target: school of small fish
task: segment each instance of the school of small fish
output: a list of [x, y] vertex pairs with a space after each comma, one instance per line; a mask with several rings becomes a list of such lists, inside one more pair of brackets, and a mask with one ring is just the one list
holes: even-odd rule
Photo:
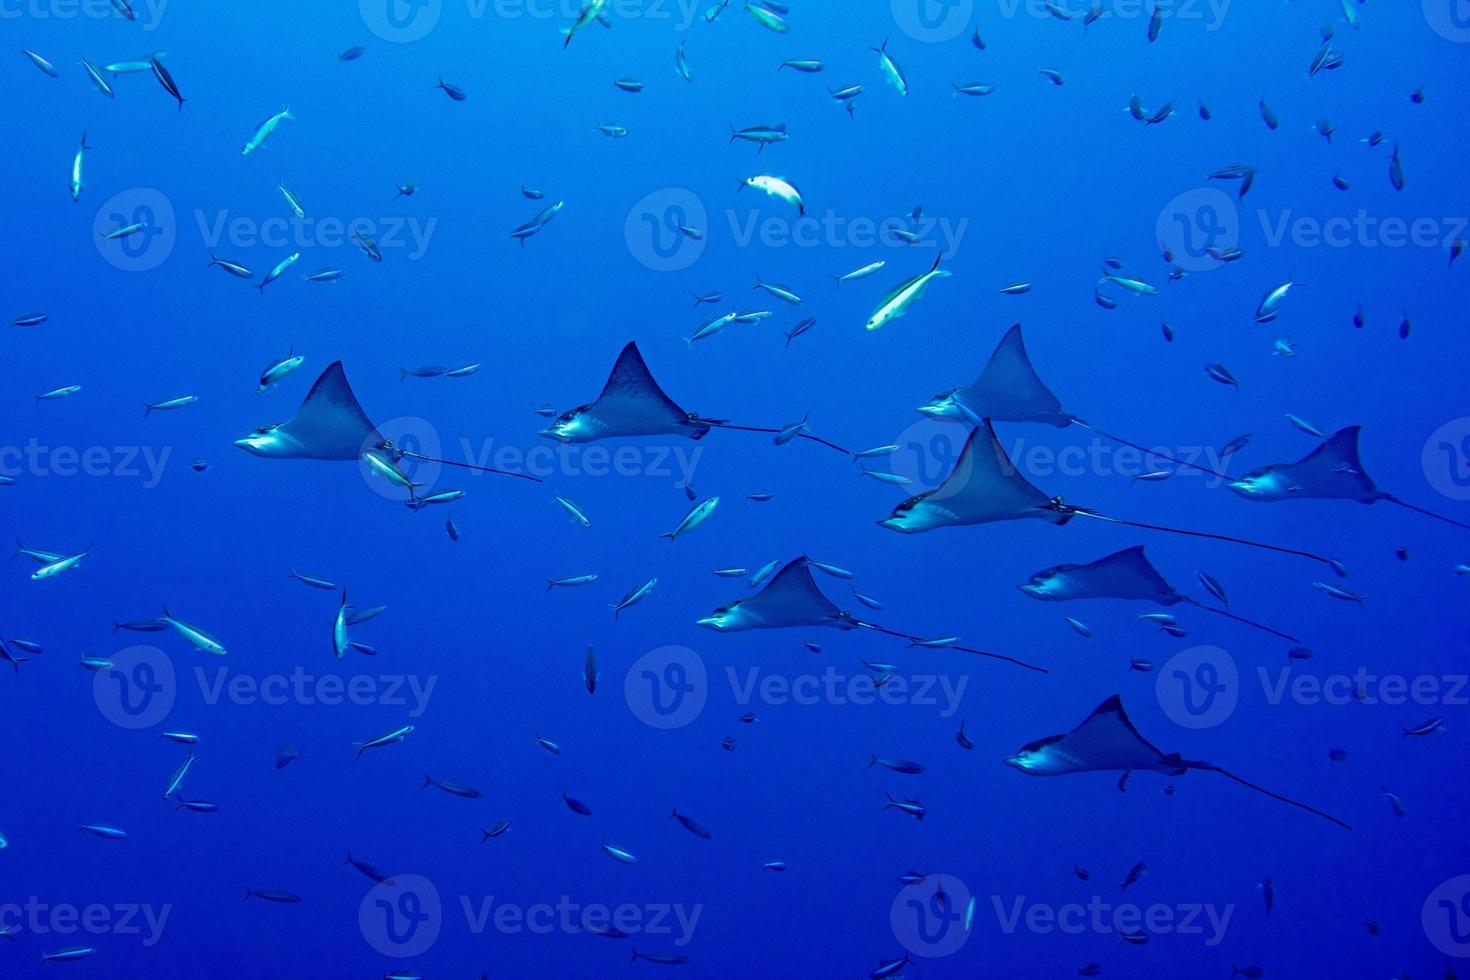
[[[1024, 342], [1026, 327], [1018, 324], [976, 345], [993, 351], [985, 362], [959, 368], [959, 374], [935, 379], [936, 387], [960, 383], [980, 370], [973, 383], [944, 390], [917, 410], [929, 419], [949, 423], [966, 431], [964, 449], [940, 484], [874, 510], [873, 522], [898, 534], [909, 536], [964, 526], [973, 538], [954, 541], [955, 548], [984, 547], [984, 533], [975, 526], [1004, 521], [1041, 521], [1057, 527], [1095, 522], [1115, 528], [1119, 538], [1113, 553], [1041, 569], [1017, 588], [1043, 603], [1103, 599], [1149, 602], [1160, 609], [1199, 611], [1289, 643], [1285, 657], [1298, 661], [1312, 658], [1312, 650], [1283, 626], [1267, 626], [1243, 614], [1231, 583], [1203, 568], [1195, 570], [1193, 597], [1169, 583], [1130, 534], [1171, 535], [1253, 550], [1267, 560], [1311, 564], [1323, 573], [1302, 579], [1304, 587], [1348, 610], [1372, 601], [1352, 588], [1349, 568], [1336, 557], [1312, 549], [1310, 543], [1256, 540], [1222, 530], [1202, 501], [1198, 526], [1186, 528], [1155, 524], [1141, 502], [1135, 512], [1121, 516], [1063, 499], [1060, 486], [1037, 487], [1009, 455], [997, 434], [996, 423], [1076, 428], [1126, 447], [1144, 447], [1106, 432], [1069, 410], [1043, 379], [1049, 366], [1031, 359]], [[573, 486], [553, 487], [535, 475], [415, 451], [381, 432], [350, 386], [350, 373], [375, 367], [354, 352], [298, 351], [292, 346], [263, 366], [245, 365], [245, 387], [254, 384], [256, 394], [301, 399], [290, 420], [270, 425], [242, 417], [233, 445], [267, 468], [287, 459], [340, 462], [342, 493], [358, 491], [357, 471], [413, 510], [443, 509], [443, 533], [453, 543], [462, 539], [449, 505], [466, 498], [466, 490], [419, 483], [414, 464], [429, 462], [468, 472], [508, 477], [498, 488], [525, 493], [521, 519], [544, 522], [560, 517], [577, 529], [620, 518], [584, 505]], [[956, 105], [982, 107], [1008, 88], [1034, 87], [1025, 98], [1044, 99], [1069, 83], [1067, 71], [1037, 63], [1027, 78], [987, 79], [987, 59], [994, 56], [980, 25], [949, 43], [973, 49], [977, 80], [937, 80], [930, 73], [905, 70], [919, 64], [921, 52], [898, 37], [878, 38], [864, 55], [871, 67], [867, 78], [840, 77], [824, 90], [802, 76], [825, 76], [821, 37], [802, 35], [803, 7], [773, 0], [713, 0], [696, 29], [669, 48], [667, 65], [640, 65], [646, 74], [622, 74], [596, 82], [622, 93], [618, 98], [640, 98], [667, 85], [700, 85], [699, 51], [717, 43], [742, 45], [752, 56], [751, 70], [774, 70], [791, 83], [791, 110], [840, 111], [861, 125], [860, 105], [875, 98], [954, 99]], [[611, 366], [604, 380], [600, 370], [554, 381], [547, 393], [575, 403], [561, 410], [547, 404], [533, 410], [540, 437], [569, 447], [609, 439], [765, 438], [788, 453], [833, 454], [852, 461], [852, 472], [883, 486], [902, 488], [914, 481], [886, 464], [901, 447], [883, 441], [864, 448], [847, 448], [818, 434], [812, 417], [753, 425], [700, 415], [694, 403], [704, 392], [665, 390], [658, 381], [658, 357], [643, 355], [638, 339], [603, 339], [593, 359]], [[940, 657], [970, 656], [974, 665], [990, 661], [996, 671], [1018, 668], [1017, 681], [1036, 675], [1040, 684], [1051, 669], [1013, 654], [966, 645], [958, 635], [924, 635], [874, 621], [886, 615], [883, 600], [846, 584], [858, 614], [830, 598], [819, 582], [853, 582], [857, 573], [842, 564], [789, 554], [756, 568], [735, 564], [711, 571], [743, 595], [713, 610], [686, 610], [687, 618], [718, 634], [756, 630], [810, 628], [874, 635], [876, 641], [901, 641], [893, 649]], [[1378, 486], [1363, 459], [1388, 460], [1394, 447], [1384, 433], [1364, 433], [1350, 419], [1335, 428], [1277, 409], [1283, 423], [1311, 440], [1314, 447], [1299, 458], [1232, 473], [1231, 463], [1252, 439], [1248, 433], [1232, 441], [1212, 463], [1176, 458], [1158, 450], [1144, 450], [1149, 467], [1129, 477], [1129, 483], [1156, 484], [1191, 469], [1219, 479], [1228, 492], [1264, 504], [1291, 502], [1294, 507], [1330, 506], [1349, 501], [1398, 509], [1430, 529], [1470, 529], [1470, 513], [1460, 517], [1439, 513]], [[1132, 725], [1119, 695], [1098, 690], [1099, 707], [1075, 727], [1060, 731], [1075, 718], [1037, 722], [1062, 733], [1023, 732], [1014, 740], [1020, 747], [1003, 763], [1022, 774], [1042, 777], [1104, 771], [1118, 774], [1118, 790], [1126, 790], [1131, 773], [1144, 769], [1177, 779], [1192, 771], [1212, 772], [1301, 813], [1263, 812], [1242, 805], [1238, 819], [1270, 827], [1272, 821], [1317, 817], [1350, 831], [1349, 823], [1337, 815], [1257, 785], [1215, 763], [1183, 758], [1178, 752], [1157, 748]], [[203, 110], [208, 93], [196, 91], [184, 70], [185, 58], [160, 51], [125, 61], [93, 64], [78, 51], [46, 52], [26, 48], [19, 53], [32, 67], [8, 77], [11, 98], [25, 98], [26, 86], [86, 82], [94, 93], [78, 92], [76, 98], [107, 99], [109, 111], [125, 112], [129, 101], [157, 97], [138, 79], [150, 77], [164, 98], [175, 100], [181, 118]], [[987, 272], [949, 262], [946, 255], [911, 260], [902, 256], [834, 268], [829, 274], [841, 296], [861, 290], [872, 310], [865, 322], [822, 323], [824, 329], [856, 332], [918, 328], [925, 315], [925, 295], [984, 278]], [[324, 267], [305, 274], [295, 267], [304, 256], [297, 250], [264, 259], [202, 251], [199, 274], [224, 296], [253, 284], [235, 303], [268, 302], [295, 282], [332, 284], [370, 273], [392, 274], [392, 264], [371, 234], [355, 233], [351, 243], [374, 268]], [[766, 328], [758, 325], [789, 315], [792, 323], [780, 330], [785, 348], [818, 327], [818, 318], [804, 313], [813, 284], [760, 276], [749, 291], [760, 298], [756, 308], [712, 288], [694, 292], [694, 307], [715, 313], [679, 331], [691, 352], [718, 346], [721, 332]], [[802, 190], [801, 176], [781, 173], [782, 145], [801, 140], [800, 127], [781, 120], [729, 127], [728, 139], [754, 160], [728, 191], [800, 219], [819, 206]], [[1318, 38], [1302, 38], [1302, 70], [1321, 85], [1369, 43], [1376, 17], [1388, 21], [1401, 13], [1385, 0], [1323, 0], [1319, 5], [1327, 22]], [[1075, 287], [1105, 311], [1148, 302], [1169, 289], [1184, 289], [1190, 270], [1161, 242], [1162, 255], [1143, 258], [1102, 257], [1096, 274]], [[139, 178], [125, 174], [125, 153], [83, 133], [79, 114], [53, 120], [67, 135], [68, 157], [51, 161], [59, 208], [107, 193]], [[106, 541], [40, 542], [17, 527], [21, 561], [12, 566], [12, 600], [24, 603], [26, 590], [56, 588], [56, 579], [84, 580], [89, 567], [109, 560]], [[288, 577], [330, 599], [331, 615], [319, 623], [323, 657], [341, 664], [356, 655], [377, 655], [356, 628], [386, 611], [386, 606], [361, 606], [362, 598], [335, 579], [290, 567]], [[1412, 163], [1429, 157], [1431, 148], [1404, 145], [1377, 130], [1340, 152], [1357, 154], [1321, 179], [1345, 194], [1358, 181], [1381, 180], [1399, 192], [1413, 176]], [[186, 599], [174, 599], [147, 618], [115, 621], [115, 633], [167, 634], [209, 657], [239, 656], [240, 637], [217, 638], [203, 625], [194, 624]], [[620, 22], [616, 7], [607, 0], [588, 0], [558, 33], [548, 30], [548, 55], [569, 58], [594, 45], [614, 45], [618, 31], [636, 29]], [[185, 796], [186, 788], [199, 782], [194, 769], [207, 767], [206, 732], [168, 731], [161, 736], [181, 753], [172, 773], [160, 772], [163, 800], [180, 810], [208, 815], [224, 804]], [[578, 206], [525, 183], [508, 191], [532, 214], [511, 229], [497, 262], [513, 264], [518, 254], [554, 236], [553, 218]], [[312, 119], [283, 106], [262, 108], [262, 117], [248, 123], [230, 122], [241, 139], [238, 155], [254, 164], [270, 154], [291, 154], [292, 132], [315, 125]], [[685, 484], [682, 516], [672, 515], [661, 537], [673, 548], [708, 522], [740, 519], [730, 514], [741, 501], [760, 503], [772, 499], [773, 493], [754, 485], [737, 496], [700, 493]], [[1244, 327], [1290, 322], [1297, 291], [1313, 287], [1287, 278], [1241, 285]], [[1207, 126], [1221, 107], [1199, 103], [1195, 114], [1135, 93], [1116, 125]], [[1045, 0], [1045, 11], [1058, 30], [1101, 31], [1134, 23], [1113, 17], [1109, 4]], [[371, 754], [402, 751], [431, 717], [362, 736], [353, 746], [339, 746], [342, 766]], [[644, 614], [639, 605], [658, 602], [658, 577], [616, 583], [607, 617], [617, 624]], [[1240, 200], [1272, 179], [1270, 170], [1247, 163], [1227, 163], [1200, 178], [1212, 187], [1225, 186]], [[285, 906], [309, 900], [311, 878], [323, 870], [302, 868], [300, 882], [244, 882], [245, 898]], [[395, 365], [404, 382], [465, 379], [481, 371], [481, 362]], [[593, 593], [600, 574], [584, 568], [545, 578], [546, 592], [573, 602]], [[34, 639], [0, 637], [0, 656], [18, 677], [30, 673], [46, 647]], [[141, 400], [144, 415], [184, 413], [212, 394], [207, 391], [163, 391]], [[484, 94], [456, 84], [450, 65], [444, 76], [406, 81], [423, 87], [423, 97], [470, 104]], [[273, 198], [299, 219], [310, 213], [311, 201], [281, 179], [255, 170], [249, 180], [264, 181]], [[1174, 24], [1165, 0], [1151, 0], [1139, 45], [1166, 44]], [[87, 398], [86, 386], [71, 381], [29, 389], [38, 411], [53, 409], [50, 403]], [[875, 980], [922, 972], [906, 952], [872, 967], [845, 963], [841, 976], [866, 968]], [[1295, 125], [1272, 110], [1269, 96], [1250, 94], [1232, 109], [1253, 112], [1270, 132]], [[590, 697], [604, 696], [597, 653], [591, 642], [575, 655], [581, 660], [579, 683]], [[635, 128], [597, 117], [587, 138], [608, 146], [643, 137]], [[927, 772], [924, 762], [872, 753], [866, 765], [884, 773], [914, 778]], [[923, 822], [930, 809], [920, 798], [886, 793], [874, 805]], [[1317, 352], [1290, 339], [1266, 337], [1264, 350], [1282, 363], [1306, 361]], [[1190, 629], [1173, 612], [1153, 611], [1138, 616], [1140, 622], [1170, 638], [1188, 637]], [[439, 775], [425, 775], [421, 788], [465, 800], [481, 800], [481, 790]], [[17, 309], [7, 318], [13, 329], [43, 332], [61, 327], [44, 310]], [[1239, 392], [1252, 380], [1220, 362], [1202, 364], [1204, 379]], [[1023, 297], [1041, 287], [1030, 279], [984, 280], [982, 290], [1005, 297]], [[924, 209], [915, 206], [906, 224], [895, 223], [884, 231], [893, 242], [917, 244]], [[109, 225], [98, 234], [105, 243], [122, 242], [149, 231], [146, 219]], [[105, 823], [81, 822], [75, 833], [108, 842], [127, 842], [128, 830]], [[64, 963], [103, 954], [103, 950], [82, 945], [41, 951], [45, 963]], [[321, 55], [341, 62], [343, 71], [360, 70], [353, 63], [374, 56], [371, 47], [355, 46]], [[863, 660], [865, 671], [879, 687], [902, 674], [899, 663]], [[630, 867], [651, 856], [604, 840], [602, 856]], [[633, 950], [632, 960], [667, 966], [689, 965], [689, 955]], [[397, 177], [385, 178], [384, 189], [395, 199], [419, 200], [420, 184]], [[669, 818], [701, 841], [716, 837], [698, 820], [674, 806]], [[1402, 738], [1428, 738], [1447, 727], [1441, 716], [1402, 729]], [[577, 751], [536, 730], [525, 737], [553, 757]], [[1457, 273], [1466, 242], [1455, 239], [1434, 273]], [[1083, 641], [1098, 634], [1071, 606], [1062, 624]], [[1249, 261], [1239, 248], [1210, 249], [1207, 260], [1221, 266]], [[349, 855], [346, 863], [375, 883], [391, 883], [392, 876]], [[506, 817], [479, 828], [481, 844], [503, 837], [513, 825]], [[597, 819], [593, 805], [563, 791], [561, 801], [575, 815]], [[114, 669], [109, 656], [86, 654], [79, 663], [89, 675]], [[751, 874], [786, 871], [788, 858], [751, 859]], [[277, 770], [296, 761], [300, 749], [288, 741], [274, 755]], [[1400, 111], [1413, 112], [1430, 96], [1422, 89], [1404, 93]], [[11, 165], [42, 166], [27, 147], [11, 147]], [[1392, 791], [1368, 786], [1363, 795], [1381, 794], [1400, 817], [1407, 807]], [[1156, 665], [1147, 655], [1133, 655], [1126, 668], [1133, 673], [1150, 674]], [[1119, 891], [1135, 886], [1147, 872], [1141, 860], [1124, 875]], [[1275, 888], [1269, 874], [1260, 881], [1268, 917], [1275, 906]], [[1325, 118], [1309, 129], [1331, 145], [1338, 130]], [[959, 752], [972, 751], [974, 744], [962, 721], [953, 736]], [[120, 20], [136, 19], [130, 0], [108, 0]], [[922, 885], [929, 876], [913, 869], [898, 876], [905, 887]], [[1137, 946], [1149, 941], [1148, 931], [1121, 932], [1121, 943]], [[711, 229], [685, 223], [678, 233], [701, 242]], [[0, 479], [6, 494], [25, 493], [24, 478]], [[1233, 975], [1254, 978], [1266, 973], [1260, 965], [1235, 966]], [[1405, 312], [1396, 327], [1399, 339], [1410, 340], [1411, 318]], [[1104, 966], [1089, 962], [1076, 973], [1096, 977]], [[809, 47], [772, 47], [769, 42], [789, 38]], [[653, 330], [629, 315], [626, 331]], [[1176, 327], [1161, 324], [1164, 342], [1174, 342]], [[8, 283], [5, 295], [24, 293], [24, 283]], [[322, 368], [308, 388], [306, 365]], [[1352, 326], [1364, 329], [1366, 318], [1360, 306]], [[190, 464], [197, 473], [208, 469], [203, 456]], [[1331, 762], [1344, 762], [1347, 752], [1333, 748]], [[933, 753], [956, 751], [955, 745], [934, 745]], [[527, 565], [534, 556], [502, 556]], [[1074, 876], [1086, 881], [1089, 872], [1074, 865]], [[733, 753], [737, 741], [730, 735], [722, 746]], [[824, 647], [808, 640], [806, 649], [819, 654]], [[967, 930], [975, 911], [973, 903], [964, 916]], [[757, 720], [753, 713], [738, 719], [745, 726]], [[563, 70], [589, 71], [580, 61]], [[1460, 565], [1454, 574], [1470, 575], [1470, 565]], [[1141, 654], [1141, 644], [1130, 639], [1130, 650]], [[1224, 794], [1233, 790], [1223, 785], [1208, 790]], [[711, 570], [690, 568], [688, 574], [707, 574]], [[1408, 560], [1408, 549], [1400, 549], [1398, 560]], [[0, 835], [0, 850], [13, 843]], [[813, 521], [823, 516], [813, 505]]]

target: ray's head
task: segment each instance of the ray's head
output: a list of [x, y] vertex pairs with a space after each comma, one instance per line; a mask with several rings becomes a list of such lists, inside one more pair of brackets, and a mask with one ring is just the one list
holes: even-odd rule
[[1031, 775], [1051, 775], [1055, 769], [1058, 761], [1051, 747], [1058, 739], [1054, 736], [1029, 743], [1004, 760], [1006, 765]]
[[750, 616], [742, 610], [744, 600], [737, 600], [719, 608], [709, 615], [696, 621], [696, 624], [720, 632], [734, 632], [752, 628], [754, 624]]
[[917, 408], [918, 412], [935, 419], [962, 422], [966, 421], [966, 416], [954, 398], [955, 390], [935, 395], [928, 404]]
[[901, 533], [910, 534], [920, 533], [947, 524], [927, 498], [931, 495], [926, 493], [908, 499], [897, 505], [889, 516], [877, 522], [879, 526]]
[[279, 425], [271, 425], [258, 428], [248, 436], [234, 441], [234, 445], [256, 456], [269, 458], [291, 456], [299, 448], [296, 443], [283, 433]]
[[1021, 591], [1034, 598], [1042, 600], [1054, 600], [1064, 598], [1066, 583], [1064, 576], [1057, 568], [1049, 568], [1033, 574], [1027, 582], [1018, 587]]
[[567, 443], [591, 441], [596, 436], [586, 417], [586, 411], [590, 406], [584, 405], [562, 413], [553, 423], [539, 432], [541, 436]]
[[1289, 498], [1295, 491], [1286, 478], [1286, 474], [1277, 466], [1265, 466], [1250, 472], [1227, 484], [1228, 488], [1246, 498], [1261, 501], [1275, 501]]

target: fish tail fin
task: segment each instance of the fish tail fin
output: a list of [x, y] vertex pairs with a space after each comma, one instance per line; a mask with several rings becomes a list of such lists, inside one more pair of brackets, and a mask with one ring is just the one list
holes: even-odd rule
[[118, 620], [113, 620], [113, 627], [112, 632], [115, 633], [121, 630], [121, 624]]
[[630, 963], [635, 962], [639, 959], [639, 954], [635, 947], [630, 947], [631, 951]]
[[555, 585], [554, 581], [548, 578], [546, 579], [547, 585], [546, 591], [548, 592], [552, 591]]
[[870, 753], [870, 761], [867, 767], [872, 768], [877, 762], [877, 758], [875, 754]]
[[248, 901], [249, 899], [254, 893], [250, 888], [246, 887], [245, 890], [244, 900]]
[[87, 141], [87, 132], [85, 131], [81, 134], [80, 148], [82, 150], [90, 150], [91, 148]]
[[432, 777], [426, 774], [425, 780], [420, 789], [429, 787], [432, 783]]

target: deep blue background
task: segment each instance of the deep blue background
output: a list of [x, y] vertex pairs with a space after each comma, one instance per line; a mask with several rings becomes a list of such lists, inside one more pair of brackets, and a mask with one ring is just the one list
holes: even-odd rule
[[[788, 36], [766, 32], [736, 5], [713, 25], [662, 9], [584, 29], [565, 52], [556, 33], [571, 13], [478, 17], [448, 1], [436, 30], [406, 45], [375, 37], [354, 4], [169, 4], [156, 20], [58, 16], [58, 7], [8, 7], [2, 31], [58, 66], [56, 81], [8, 55], [0, 212], [7, 216], [0, 313], [47, 312], [41, 328], [5, 328], [4, 443], [170, 453], [161, 483], [123, 475], [63, 478], [26, 468], [0, 493], [8, 528], [28, 545], [64, 552], [96, 547], [80, 568], [45, 583], [7, 567], [4, 634], [43, 641], [47, 652], [0, 682], [0, 901], [171, 905], [162, 940], [21, 935], [0, 945], [0, 973], [30, 976], [41, 952], [82, 941], [100, 952], [69, 976], [370, 976], [409, 966], [427, 976], [623, 975], [627, 944], [582, 935], [470, 934], [456, 898], [703, 906], [686, 973], [852, 977], [902, 952], [888, 921], [898, 874], [911, 868], [955, 876], [980, 896], [974, 935], [958, 954], [922, 963], [915, 974], [1066, 976], [1098, 960], [1108, 976], [1228, 975], [1232, 961], [1272, 975], [1419, 976], [1444, 970], [1420, 923], [1420, 904], [1440, 881], [1466, 870], [1463, 706], [1270, 705], [1255, 682], [1226, 724], [1202, 733], [1175, 726], [1132, 659], [1215, 642], [1249, 674], [1286, 664], [1284, 646], [1200, 613], [1171, 641], [1133, 622], [1144, 608], [1036, 603], [1014, 589], [1034, 571], [1140, 542], [1181, 591], [1205, 568], [1228, 586], [1240, 612], [1289, 629], [1318, 652], [1298, 672], [1464, 673], [1466, 534], [1386, 505], [1295, 503], [1266, 508], [1185, 477], [1133, 485], [1107, 472], [1036, 478], [1048, 490], [1122, 516], [1230, 530], [1339, 556], [1364, 608], [1332, 602], [1311, 564], [1107, 527], [990, 526], [905, 538], [874, 526], [903, 495], [820, 447], [718, 431], [698, 445], [697, 491], [724, 502], [708, 525], [671, 545], [657, 539], [688, 507], [672, 478], [553, 475], [546, 485], [448, 473], [439, 482], [469, 490], [446, 539], [442, 510], [416, 514], [370, 490], [351, 464], [262, 461], [229, 444], [254, 426], [288, 418], [312, 378], [340, 357], [367, 412], [426, 419], [454, 456], [461, 440], [550, 447], [534, 409], [591, 400], [619, 348], [636, 338], [666, 389], [690, 411], [780, 426], [809, 412], [816, 432], [852, 447], [924, 439], [935, 433], [912, 411], [936, 392], [969, 382], [1009, 323], [1025, 323], [1032, 357], [1065, 404], [1103, 427], [1159, 446], [1216, 445], [1257, 433], [1236, 468], [1296, 458], [1313, 444], [1282, 419], [1363, 425], [1365, 462], [1383, 487], [1425, 506], [1466, 517], [1470, 507], [1440, 497], [1420, 466], [1421, 447], [1441, 423], [1465, 414], [1465, 265], [1447, 272], [1444, 248], [1269, 247], [1254, 211], [1441, 220], [1465, 214], [1465, 48], [1433, 34], [1414, 5], [1370, 4], [1353, 32], [1333, 1], [1232, 5], [1221, 22], [1170, 21], [1152, 46], [1142, 18], [1081, 25], [982, 6], [987, 45], [922, 43], [897, 26], [887, 4], [801, 3]], [[1049, 678], [873, 637], [792, 632], [718, 637], [693, 620], [745, 591], [708, 571], [805, 553], [857, 570], [883, 621], [1046, 664]], [[1140, 727], [1163, 747], [1210, 759], [1348, 817], [1352, 834], [1196, 773], [1168, 797], [1141, 775], [1121, 796], [1108, 776], [1032, 780], [1000, 764], [1020, 743], [1068, 728], [1120, 690]], [[929, 266], [931, 246], [742, 247], [731, 228], [754, 215], [786, 221], [790, 211], [736, 182], [761, 171], [791, 176], [812, 214], [968, 221], [951, 272], [903, 319], [868, 335], [861, 328], [884, 289]], [[223, 213], [255, 222], [284, 215], [283, 179], [314, 216], [434, 222], [426, 253], [389, 248], [380, 266], [350, 246], [217, 249], [259, 278], [288, 250], [303, 260], [262, 297], [246, 284], [207, 268], [202, 230]], [[1112, 935], [1003, 934], [990, 899], [1057, 904], [1113, 897], [1126, 869], [1147, 859], [1150, 873], [1127, 897], [1141, 903], [1234, 903], [1226, 941], [1162, 935], [1126, 947]], [[355, 762], [351, 743], [407, 722], [396, 705], [205, 704], [192, 669], [251, 677], [407, 673], [438, 684], [417, 732]], [[736, 705], [725, 668], [791, 676], [896, 659], [912, 672], [969, 678], [956, 717], [933, 706]], [[1155, 223], [1215, 168], [1249, 162], [1262, 172], [1246, 202], [1239, 263], [1166, 284]], [[400, 964], [370, 947], [357, 921], [370, 882], [339, 863], [345, 854], [432, 880], [449, 908], [431, 951]], [[179, 671], [178, 700], [164, 723], [141, 732], [114, 727], [94, 699], [81, 658], [156, 639]], [[623, 698], [623, 677], [639, 655], [687, 644], [713, 677], [709, 705], [693, 725], [664, 733], [640, 723]], [[155, 188], [175, 210], [173, 250], [157, 269], [130, 273], [95, 246], [98, 209], [117, 193]], [[628, 213], [646, 194], [688, 188], [709, 214], [704, 252], [690, 269], [659, 273], [643, 265]], [[353, 634], [382, 652], [339, 665], [330, 654], [335, 597], [286, 578], [291, 567], [346, 586], [353, 603], [391, 607]], [[146, 74], [118, 79], [110, 103], [90, 87], [78, 59], [98, 64], [160, 50], [189, 102], [177, 110]], [[758, 274], [808, 298], [767, 323], [732, 327], [689, 352], [683, 336], [724, 308], [774, 308], [750, 288]], [[220, 801], [216, 815], [176, 813], [158, 797], [182, 753], [156, 732], [184, 727], [202, 734], [187, 795]], [[214, 633], [231, 653], [218, 662], [167, 635], [110, 634], [111, 621], [157, 615], [160, 605]], [[1103, 311], [1090, 291], [1104, 254], [1164, 287]], [[560, 215], [522, 250], [505, 236], [542, 206], [518, 195], [522, 182], [544, 189]], [[293, 347], [308, 360], [276, 391], [254, 394], [257, 369]], [[728, 126], [786, 121], [792, 138], [758, 156]], [[1320, 26], [1336, 23], [1342, 69], [1308, 80]], [[465, 380], [399, 382], [399, 367], [484, 362]], [[1289, 277], [1300, 283], [1277, 324], [1251, 321], [1259, 297]], [[238, 149], [263, 117], [288, 104], [297, 118], [243, 160]], [[1357, 142], [1376, 128], [1402, 143], [1407, 187], [1389, 186], [1387, 149]], [[869, 47], [889, 38], [912, 92], [886, 87]], [[1002, 426], [1003, 439], [1087, 445], [1087, 432]], [[881, 805], [885, 791], [918, 794], [932, 808], [922, 825]], [[1180, 113], [1154, 128], [1122, 111], [1132, 93]], [[656, 575], [657, 591], [615, 624], [605, 605]], [[921, 760], [917, 779], [865, 769], [869, 752]], [[419, 789], [424, 773], [479, 786], [479, 802]], [[65, 181], [79, 132], [90, 139], [81, 204]], [[589, 698], [579, 678], [589, 638], [602, 662], [602, 690]], [[300, 893], [300, 906], [241, 903], [242, 887]], [[827, 277], [884, 257], [887, 267], [835, 293]], [[594, 571], [595, 585], [546, 595], [542, 578]], [[200, 402], [145, 419], [138, 403], [189, 393]], [[853, 121], [823, 87], [863, 82]], [[665, 818], [672, 803], [714, 832], [699, 841]], [[818, 76], [773, 71], [783, 57], [822, 57]], [[1398, 729], [1444, 714], [1448, 731], [1412, 741]], [[81, 823], [127, 829], [123, 843], [73, 836]], [[552, 492], [577, 500], [592, 528], [566, 523]], [[1254, 885], [1273, 877], [1278, 909], [1268, 921]], [[782, 332], [808, 314], [818, 327], [783, 350]], [[951, 97], [950, 82], [997, 86], [989, 98]], [[1199, 367], [1226, 364], [1241, 390], [1215, 385]], [[673, 72], [681, 36], [696, 76], [689, 86]], [[81, 383], [80, 395], [34, 406], [36, 393]], [[271, 764], [288, 737], [305, 747], [282, 772]], [[691, 312], [690, 293], [723, 290], [727, 301]], [[334, 286], [301, 282], [327, 265], [348, 271]], [[608, 861], [604, 839], [640, 857], [635, 868]], [[503, 839], [478, 844], [480, 826], [515, 821]], [[463, 104], [432, 88], [438, 74], [467, 91]], [[961, 716], [977, 747], [963, 754], [951, 738]], [[1283, 122], [1262, 126], [1255, 101], [1264, 94]], [[565, 809], [563, 789], [593, 805], [593, 818]], [[1339, 130], [1331, 146], [1310, 128], [1325, 115]], [[632, 131], [612, 142], [592, 130], [614, 120]], [[1296, 359], [1272, 357], [1276, 338], [1300, 345]], [[1036, 285], [1024, 298], [998, 295], [1013, 280]], [[1083, 640], [1062, 620], [1075, 615], [1096, 632]], [[619, 92], [612, 79], [636, 76], [640, 95]], [[335, 55], [356, 43], [369, 49], [355, 64]], [[414, 197], [394, 199], [394, 182], [417, 181]], [[1354, 181], [1348, 194], [1330, 184], [1334, 170]]]

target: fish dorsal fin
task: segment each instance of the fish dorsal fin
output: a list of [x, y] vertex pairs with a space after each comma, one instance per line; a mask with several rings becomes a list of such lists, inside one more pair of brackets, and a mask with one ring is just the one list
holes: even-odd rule
[[1009, 329], [996, 347], [980, 376], [970, 385], [954, 393], [954, 397], [978, 417], [1017, 422], [1041, 422], [1059, 427], [1070, 425], [1074, 417], [1064, 410], [1059, 399], [1044, 383], [1034, 369], [1026, 350], [1020, 324], [1015, 324]]
[[1290, 484], [1298, 488], [1294, 493], [1298, 497], [1346, 498], [1368, 502], [1380, 499], [1383, 495], [1363, 468], [1359, 452], [1359, 439], [1361, 426], [1348, 426], [1332, 434], [1314, 451], [1297, 462], [1281, 468], [1284, 476]]
[[1038, 573], [1032, 579], [1032, 583], [1051, 582], [1044, 595], [1033, 591], [1038, 597], [1055, 600], [1106, 598], [1153, 601], [1165, 605], [1172, 605], [1183, 600], [1147, 558], [1143, 546], [1136, 546], [1104, 557], [1088, 564], [1069, 564], [1056, 566]]
[[689, 414], [665, 394], [649, 370], [635, 342], [629, 342], [622, 350], [598, 399], [586, 409], [586, 413], [609, 427], [607, 435], [638, 435], [662, 433], [689, 424]]
[[1154, 746], [1139, 733], [1126, 713], [1119, 695], [1115, 694], [1098, 706], [1084, 721], [1052, 745], [1074, 760], [1073, 772], [1149, 770], [1178, 775], [1185, 769]]
[[336, 360], [324, 370], [291, 420], [279, 427], [279, 431], [300, 445], [302, 457], [328, 460], [354, 460], [381, 438], [361, 407], [347, 381], [341, 362]]
[[807, 558], [803, 556], [791, 561], [778, 571], [757, 595], [742, 603], [742, 611], [760, 620], [763, 626], [772, 627], [823, 625], [842, 616], [841, 610], [822, 593], [814, 580]]
[[1026, 479], [1004, 451], [988, 419], [972, 431], [952, 472], [937, 489], [918, 495], [900, 504], [883, 524], [896, 530], [914, 532], [943, 526], [968, 525], [1027, 518], [1038, 518], [1064, 524], [1069, 518], [1053, 506], [1049, 498]]

